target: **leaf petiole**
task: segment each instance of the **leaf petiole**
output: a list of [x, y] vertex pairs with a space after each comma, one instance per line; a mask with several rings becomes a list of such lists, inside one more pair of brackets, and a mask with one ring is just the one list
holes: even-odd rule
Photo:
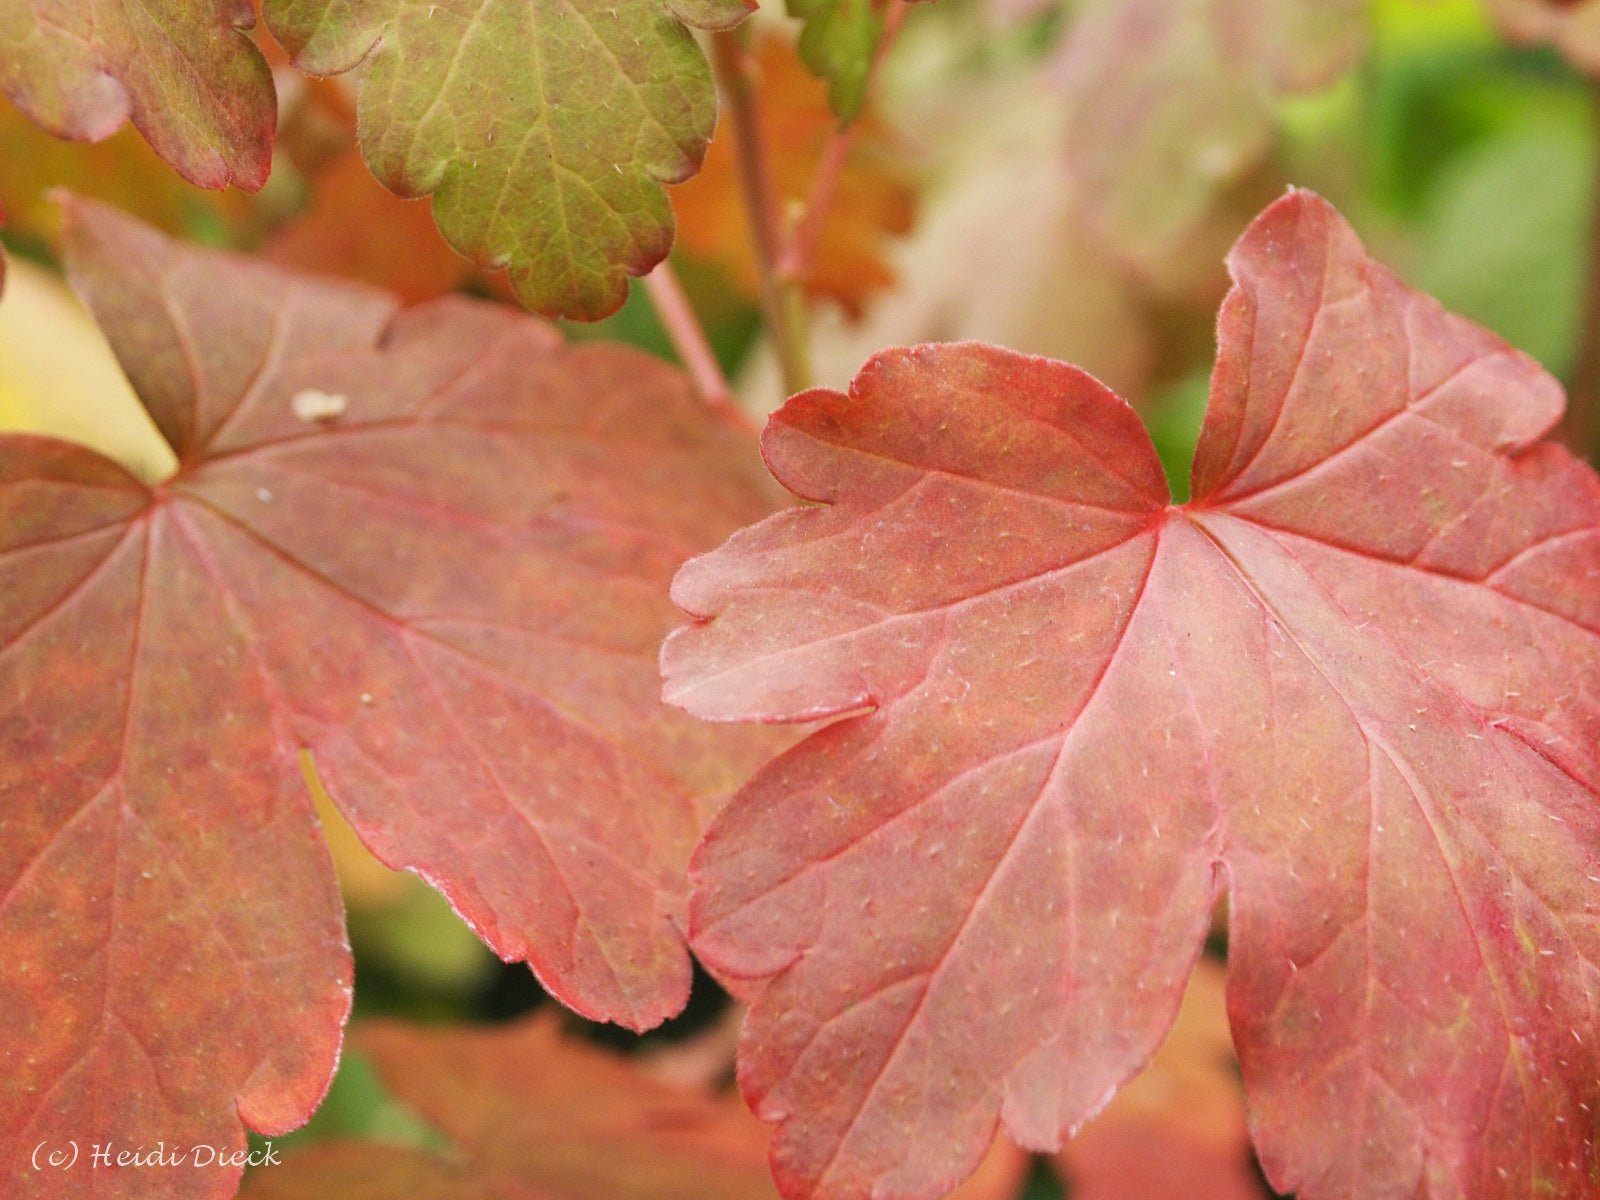
[[748, 425], [747, 419], [735, 401], [730, 387], [690, 300], [684, 291], [669, 260], [664, 260], [642, 279], [646, 290], [673, 346], [706, 406], [716, 411], [728, 413]]
[[713, 65], [736, 144], [740, 184], [761, 278], [762, 306], [778, 357], [785, 391], [791, 394], [811, 386], [811, 370], [806, 342], [806, 316], [803, 292], [785, 281], [778, 268], [781, 245], [776, 189], [762, 132], [760, 102], [754, 83], [754, 69], [741, 31], [718, 32], [712, 36]]

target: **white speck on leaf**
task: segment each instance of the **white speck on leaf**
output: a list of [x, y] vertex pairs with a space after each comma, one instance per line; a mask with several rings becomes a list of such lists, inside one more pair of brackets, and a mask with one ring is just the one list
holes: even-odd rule
[[295, 394], [291, 400], [291, 406], [295, 414], [300, 420], [310, 423], [330, 421], [342, 415], [348, 407], [348, 398], [342, 394], [328, 393], [315, 389], [305, 389]]

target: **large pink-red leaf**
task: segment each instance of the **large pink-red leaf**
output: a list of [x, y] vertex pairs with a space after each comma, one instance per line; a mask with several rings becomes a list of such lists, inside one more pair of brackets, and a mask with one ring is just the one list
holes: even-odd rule
[[764, 449], [778, 479], [819, 505], [773, 517], [680, 571], [673, 594], [700, 621], [666, 643], [668, 697], [713, 719], [841, 718], [762, 770], [714, 823], [698, 854], [691, 940], [721, 972], [764, 979], [741, 1045], [741, 1082], [760, 1115], [780, 1123], [773, 1162], [788, 1196], [933, 1197], [976, 1163], [998, 1119], [1026, 1146], [1053, 1147], [1148, 1059], [1171, 1021], [1221, 887], [1232, 897], [1229, 1007], [1259, 1150], [1272, 1182], [1309, 1200], [1596, 1196], [1600, 958], [1600, 481], [1558, 446], [1535, 443], [1561, 412], [1560, 388], [1530, 360], [1396, 281], [1317, 197], [1294, 192], [1260, 217], [1237, 246], [1192, 505], [1170, 507], [1158, 462], [1133, 412], [1076, 368], [974, 344], [889, 351], [868, 363], [848, 395], [816, 390], [791, 400], [769, 426]]
[[275, 95], [269, 68], [245, 32], [256, 22], [252, 0], [0, 0], [0, 90], [45, 128], [60, 137], [100, 141], [131, 119], [157, 152], [190, 181], [201, 187], [261, 187], [268, 176], [276, 117]]
[[[665, 584], [682, 558], [772, 507], [765, 480], [739, 431], [704, 412], [677, 371], [629, 350], [565, 348], [546, 324], [499, 307], [452, 299], [400, 313], [386, 295], [179, 246], [110, 211], [81, 205], [71, 226], [71, 269], [146, 405], [182, 460], [177, 476], [151, 489], [88, 449], [35, 437], [0, 437], [0, 998], [0, 1193], [82, 1195], [89, 1174], [34, 1173], [29, 1160], [38, 1143], [243, 1142], [239, 1121], [274, 1132], [302, 1121], [327, 1084], [348, 1003], [350, 968], [332, 875], [296, 758], [307, 747], [343, 810], [379, 858], [427, 876], [504, 958], [526, 958], [553, 993], [585, 1014], [644, 1027], [679, 1009], [687, 993], [690, 967], [678, 933], [687, 854], [702, 821], [770, 746], [722, 736], [658, 703], [654, 648], [673, 620]], [[96, 1195], [224, 1195], [235, 1172], [145, 1169], [95, 1176]]]

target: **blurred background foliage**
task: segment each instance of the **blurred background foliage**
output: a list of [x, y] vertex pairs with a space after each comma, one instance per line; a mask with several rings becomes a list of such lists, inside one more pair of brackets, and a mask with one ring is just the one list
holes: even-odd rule
[[[1594, 305], [1597, 137], [1600, 0], [940, 0], [912, 11], [857, 129], [808, 288], [812, 353], [819, 383], [842, 386], [872, 350], [921, 340], [980, 338], [1081, 363], [1143, 410], [1181, 499], [1206, 397], [1215, 309], [1227, 285], [1221, 257], [1256, 210], [1290, 183], [1315, 188], [1347, 213], [1377, 256], [1450, 307], [1487, 325], [1568, 381], [1580, 375], [1586, 304]], [[457, 289], [504, 301], [504, 282], [454, 255], [434, 231], [426, 203], [392, 198], [362, 166], [346, 87], [281, 73], [280, 140], [271, 181], [260, 194], [200, 192], [182, 181], [128, 129], [95, 146], [56, 142], [0, 101], [0, 200], [12, 262], [0, 311], [0, 428], [41, 430], [87, 442], [159, 480], [174, 464], [88, 320], [54, 273], [54, 187], [108, 199], [167, 230], [296, 266], [363, 278], [414, 300]], [[1206, 968], [1164, 1057], [1078, 1143], [1054, 1160], [996, 1169], [987, 1195], [1138, 1197], [1182, 1194], [1211, 1200], [1269, 1195], [1250, 1156], [1217, 973]], [[498, 963], [433, 890], [372, 860], [326, 799], [307, 764], [344, 886], [357, 965], [356, 1026], [377, 1015], [427, 1022], [502, 1022], [547, 1006], [526, 968]], [[728, 138], [715, 141], [702, 174], [672, 192], [680, 230], [674, 264], [743, 403], [759, 414], [783, 399], [761, 323], [758, 280]], [[775, 181], [789, 212], [799, 208], [834, 126], [824, 87], [798, 60], [793, 22], [764, 10], [752, 35]], [[702, 975], [687, 1013], [643, 1040], [564, 1017], [569, 1032], [641, 1058], [689, 1088], [726, 1090], [731, 1080], [731, 1001]], [[326, 1102], [307, 1127], [278, 1145], [362, 1136], [436, 1150], [442, 1135], [390, 1094], [360, 1051], [348, 1054]], [[613, 318], [567, 332], [673, 353], [642, 287]], [[1225, 954], [1224, 922], [1211, 949]]]

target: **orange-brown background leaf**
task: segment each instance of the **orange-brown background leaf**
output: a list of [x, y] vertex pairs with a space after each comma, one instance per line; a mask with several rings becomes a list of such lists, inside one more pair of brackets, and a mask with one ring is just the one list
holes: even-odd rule
[[[809, 290], [838, 302], [849, 314], [856, 317], [873, 294], [894, 280], [883, 258], [886, 239], [911, 229], [916, 195], [901, 152], [890, 130], [869, 108], [858, 120], [857, 135], [820, 240]], [[756, 48], [763, 127], [780, 204], [803, 202], [836, 120], [828, 105], [825, 85], [809, 73], [786, 38], [768, 34]], [[751, 298], [759, 295], [759, 274], [738, 181], [736, 148], [725, 124], [720, 125], [699, 174], [671, 192], [682, 249], [723, 265]]]
[[65, 142], [42, 129], [12, 105], [0, 99], [0, 210], [5, 212], [7, 229], [41, 241], [52, 241], [59, 229], [59, 209], [48, 194], [58, 187], [118, 205], [126, 211], [171, 233], [184, 233], [209, 224], [234, 241], [246, 231], [253, 200], [237, 190], [207, 191], [185, 181], [133, 130], [125, 127], [99, 143]]
[[1075, 1200], [1265, 1200], [1254, 1170], [1242, 1090], [1228, 1026], [1223, 967], [1204, 958], [1197, 965], [1171, 1031], [1149, 1065], [1117, 1094], [1109, 1106], [1063, 1146], [1054, 1159]]
[[[446, 1138], [450, 1148], [438, 1154], [370, 1143], [338, 1142], [309, 1149], [252, 1174], [241, 1200], [300, 1200], [336, 1196], [343, 1200], [471, 1200], [522, 1197], [544, 1200], [777, 1200], [766, 1162], [770, 1132], [734, 1095], [666, 1084], [640, 1068], [637, 1062], [562, 1034], [560, 1022], [548, 1013], [508, 1027], [429, 1030], [390, 1022], [367, 1026], [353, 1038], [357, 1050], [369, 1057], [390, 1092]], [[953, 1200], [1014, 1200], [1027, 1170], [1027, 1156], [1003, 1142]]]

